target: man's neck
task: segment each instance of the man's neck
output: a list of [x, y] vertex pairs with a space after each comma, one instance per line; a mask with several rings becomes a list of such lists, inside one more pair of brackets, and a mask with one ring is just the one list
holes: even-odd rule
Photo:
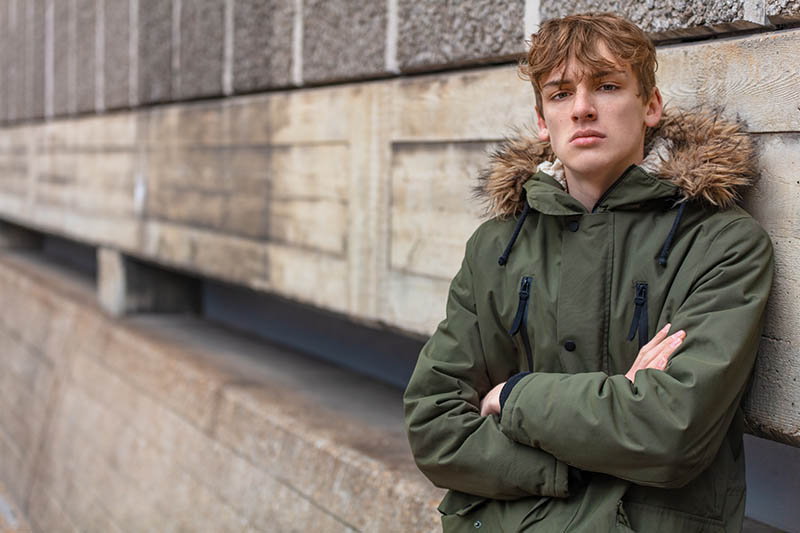
[[565, 167], [565, 177], [567, 184], [568, 193], [576, 199], [590, 212], [602, 196], [625, 171], [632, 164], [641, 164], [642, 158], [632, 161], [626, 161], [612, 168], [609, 168], [607, 172], [602, 174], [596, 173], [582, 174]]

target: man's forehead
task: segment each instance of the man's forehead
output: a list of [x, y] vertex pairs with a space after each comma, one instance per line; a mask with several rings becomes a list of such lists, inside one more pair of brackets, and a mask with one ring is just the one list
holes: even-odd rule
[[612, 75], [625, 77], [630, 76], [632, 72], [629, 64], [620, 64], [620, 62], [609, 60], [607, 64], [600, 67], [592, 66], [584, 64], [571, 58], [555, 68], [543, 77], [542, 82], [542, 87], [557, 84], [562, 84], [566, 82], [577, 82], [588, 76], [591, 79], [601, 78]]

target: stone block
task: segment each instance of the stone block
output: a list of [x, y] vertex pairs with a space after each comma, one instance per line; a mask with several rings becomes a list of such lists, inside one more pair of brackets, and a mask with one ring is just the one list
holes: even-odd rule
[[95, 98], [96, 80], [95, 75], [97, 50], [96, 41], [97, 35], [96, 8], [97, 0], [75, 0], [76, 33], [75, 52], [76, 106], [76, 111], [82, 113], [94, 111], [96, 104]]
[[517, 56], [524, 51], [524, 18], [525, 2], [521, 0], [500, 3], [490, 0], [471, 0], [456, 2], [442, 2], [438, 0], [398, 0], [398, 32], [397, 53], [400, 70], [409, 71], [461, 64], [508, 60]]
[[800, 0], [765, 0], [766, 8], [766, 14], [770, 22], [774, 24], [797, 22], [800, 18]]
[[9, 43], [8, 36], [8, 28], [7, 24], [8, 12], [8, 0], [4, 0], [0, 2], [0, 124], [5, 124], [7, 120], [8, 107], [7, 102], [7, 93], [8, 63], [9, 61], [7, 47]]
[[58, 1], [52, 2], [53, 16], [53, 113], [57, 116], [62, 116], [74, 112], [75, 104], [76, 81], [75, 72], [75, 19], [74, 2], [68, 1]]
[[145, 104], [164, 102], [171, 100], [173, 79], [172, 56], [173, 37], [172, 32], [173, 2], [162, 0], [139, 0], [138, 23], [138, 103]]
[[493, 144], [483, 142], [464, 142], [460, 143], [405, 143], [394, 147], [391, 168], [391, 220], [390, 263], [391, 269], [447, 280], [451, 279], [460, 266], [464, 249], [464, 244], [480, 223], [480, 212], [472, 198], [472, 189], [474, 178], [485, 164], [488, 153]]
[[233, 88], [235, 92], [245, 92], [290, 85], [292, 80], [293, 42], [293, 34], [295, 11], [295, 3], [284, 0], [235, 0], [234, 8]]
[[386, 72], [385, 57], [387, 14], [387, 2], [364, 2], [353, 0], [308, 0], [303, 3], [303, 82], [317, 83], [375, 76]]
[[6, 117], [8, 121], [14, 122], [25, 118], [25, 88], [26, 24], [27, 12], [24, 0], [10, 0], [4, 4], [7, 8], [6, 17], [5, 54], [6, 67], [5, 93], [3, 97], [6, 107]]
[[106, 109], [124, 108], [130, 105], [130, 72], [131, 62], [130, 37], [131, 30], [130, 17], [130, 0], [104, 0], [104, 34], [103, 38], [104, 70], [104, 104]]
[[25, 116], [30, 119], [37, 119], [43, 117], [44, 113], [45, 65], [45, 0], [27, 0], [25, 3], [27, 7], [28, 24], [27, 43], [27, 56], [25, 68], [26, 84], [26, 99]]
[[222, 92], [222, 82], [225, 34], [224, 14], [225, 8], [225, 0], [194, 0], [181, 3], [180, 26], [180, 52], [179, 69], [174, 78], [177, 82], [177, 89], [174, 93], [174, 99], [184, 99], [202, 97], [219, 96]]
[[571, 2], [563, 2], [555, 0], [542, 0], [540, 10], [542, 20], [566, 16], [566, 15], [594, 11], [606, 11], [615, 12], [628, 18], [658, 39], [660, 35], [667, 38], [677, 37], [685, 33], [686, 35], [712, 33], [708, 26], [721, 26], [724, 31], [731, 24], [743, 22], [746, 0], [734, 0], [722, 2], [704, 2], [696, 0], [688, 0], [677, 2], [669, 0], [654, 0], [646, 2], [619, 2], [615, 0], [579, 0]]

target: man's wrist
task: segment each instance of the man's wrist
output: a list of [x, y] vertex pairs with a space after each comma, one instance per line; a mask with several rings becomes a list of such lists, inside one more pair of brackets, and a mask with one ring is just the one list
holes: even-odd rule
[[507, 380], [500, 393], [499, 399], [500, 407], [500, 418], [502, 419], [503, 408], [514, 387], [521, 379], [530, 374], [530, 372], [521, 372], [512, 376]]

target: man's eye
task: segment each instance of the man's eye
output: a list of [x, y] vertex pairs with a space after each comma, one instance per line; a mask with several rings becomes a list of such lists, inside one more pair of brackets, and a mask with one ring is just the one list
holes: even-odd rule
[[551, 100], [560, 100], [567, 97], [568, 93], [566, 91], [562, 91], [560, 92], [554, 93], [551, 97], [550, 96]]
[[612, 84], [604, 84], [599, 87], [603, 91], [613, 91], [617, 89], [618, 88], [616, 85]]

